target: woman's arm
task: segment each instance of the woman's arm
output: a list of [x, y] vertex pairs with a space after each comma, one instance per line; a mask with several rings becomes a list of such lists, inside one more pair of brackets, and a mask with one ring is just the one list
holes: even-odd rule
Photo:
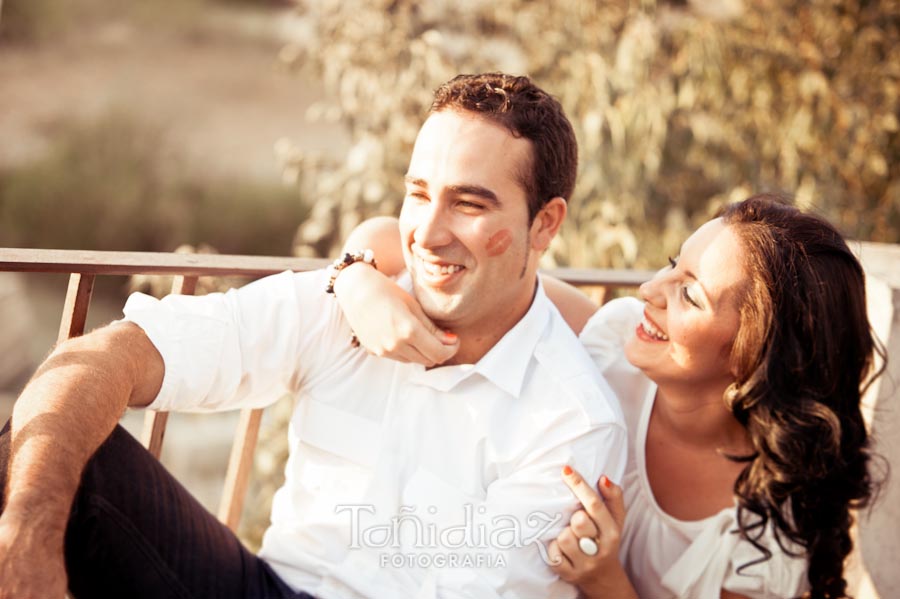
[[[348, 253], [364, 249], [372, 249], [376, 257], [379, 271], [389, 276], [395, 276], [405, 269], [397, 218], [390, 217], [375, 217], [360, 224], [352, 231], [342, 249]], [[598, 306], [574, 286], [548, 275], [541, 275], [541, 279], [548, 297], [556, 306], [575, 333], [579, 334], [588, 320], [597, 310]]]
[[[365, 264], [357, 263], [345, 268], [335, 280], [335, 294], [344, 313], [361, 344], [373, 354], [399, 360], [416, 362], [431, 366], [442, 363], [454, 355], [458, 348], [458, 339], [440, 330], [423, 312], [413, 297], [399, 288], [388, 278], [404, 271], [405, 265], [397, 220], [391, 217], [376, 217], [363, 222], [353, 230], [344, 245], [344, 251], [352, 252], [367, 248], [373, 250], [378, 266], [378, 272]], [[554, 302], [568, 324], [578, 334], [597, 309], [596, 305], [576, 288], [553, 277], [542, 275], [542, 281], [549, 299]]]
[[378, 217], [363, 222], [352, 231], [344, 246], [344, 250], [352, 252], [364, 249], [373, 249], [378, 270], [364, 263], [355, 263], [342, 270], [334, 283], [335, 295], [343, 312], [361, 345], [373, 354], [405, 362], [414, 362], [432, 366], [445, 362], [455, 354], [459, 347], [458, 338], [453, 334], [440, 330], [424, 313], [414, 297], [402, 289], [390, 278], [404, 270], [405, 266], [397, 220], [389, 217]]
[[362, 222], [353, 229], [343, 246], [343, 252], [353, 252], [365, 249], [373, 250], [378, 266], [378, 270], [388, 276], [395, 276], [405, 269], [405, 261], [403, 255], [397, 218], [386, 217], [374, 217]]
[[578, 336], [581, 332], [588, 320], [597, 311], [598, 306], [574, 286], [548, 275], [541, 275], [541, 280], [548, 298], [554, 303], [567, 323]]

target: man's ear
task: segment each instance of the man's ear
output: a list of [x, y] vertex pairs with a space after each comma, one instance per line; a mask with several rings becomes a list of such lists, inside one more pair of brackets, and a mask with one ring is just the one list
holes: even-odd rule
[[557, 233], [567, 213], [567, 202], [561, 197], [554, 197], [542, 207], [535, 217], [530, 230], [531, 245], [532, 249], [541, 252], [545, 251], [550, 245], [553, 239]]

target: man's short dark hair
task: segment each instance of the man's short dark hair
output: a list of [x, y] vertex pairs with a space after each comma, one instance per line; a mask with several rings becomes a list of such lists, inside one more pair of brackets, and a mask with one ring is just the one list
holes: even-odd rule
[[529, 224], [540, 209], [554, 197], [561, 197], [567, 201], [573, 193], [577, 169], [577, 143], [573, 128], [558, 101], [533, 83], [528, 77], [507, 75], [500, 73], [486, 73], [475, 75], [459, 75], [442, 85], [435, 91], [430, 113], [446, 110], [456, 110], [472, 112], [508, 129], [512, 135], [530, 140], [532, 144], [532, 164], [525, 166], [520, 178], [528, 196]]

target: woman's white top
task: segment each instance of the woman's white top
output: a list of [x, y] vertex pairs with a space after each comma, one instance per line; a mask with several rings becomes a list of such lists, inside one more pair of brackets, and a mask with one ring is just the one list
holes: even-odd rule
[[731, 507], [705, 519], [694, 521], [679, 520], [665, 513], [656, 502], [649, 483], [645, 460], [646, 435], [657, 386], [624, 358], [624, 344], [633, 334], [642, 317], [643, 303], [634, 298], [621, 298], [607, 303], [589, 321], [579, 337], [620, 398], [628, 429], [629, 453], [625, 476], [622, 483], [627, 514], [620, 547], [620, 556], [629, 577], [640, 597], [648, 599], [696, 599], [719, 598], [722, 589], [756, 598], [797, 597], [807, 590], [805, 558], [791, 557], [779, 548], [770, 525], [759, 541], [772, 552], [771, 558], [753, 564], [763, 556], [759, 550], [737, 534], [736, 507]]

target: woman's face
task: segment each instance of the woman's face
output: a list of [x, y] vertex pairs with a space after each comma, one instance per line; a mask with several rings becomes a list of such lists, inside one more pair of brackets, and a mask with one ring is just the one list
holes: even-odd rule
[[733, 381], [729, 359], [731, 348], [739, 327], [739, 301], [742, 284], [746, 279], [743, 263], [743, 248], [734, 229], [715, 218], [701, 227], [684, 242], [679, 257], [640, 287], [640, 295], [645, 302], [644, 318], [625, 347], [626, 358], [658, 384], [688, 384], [699, 393], [707, 389], [722, 389]]

